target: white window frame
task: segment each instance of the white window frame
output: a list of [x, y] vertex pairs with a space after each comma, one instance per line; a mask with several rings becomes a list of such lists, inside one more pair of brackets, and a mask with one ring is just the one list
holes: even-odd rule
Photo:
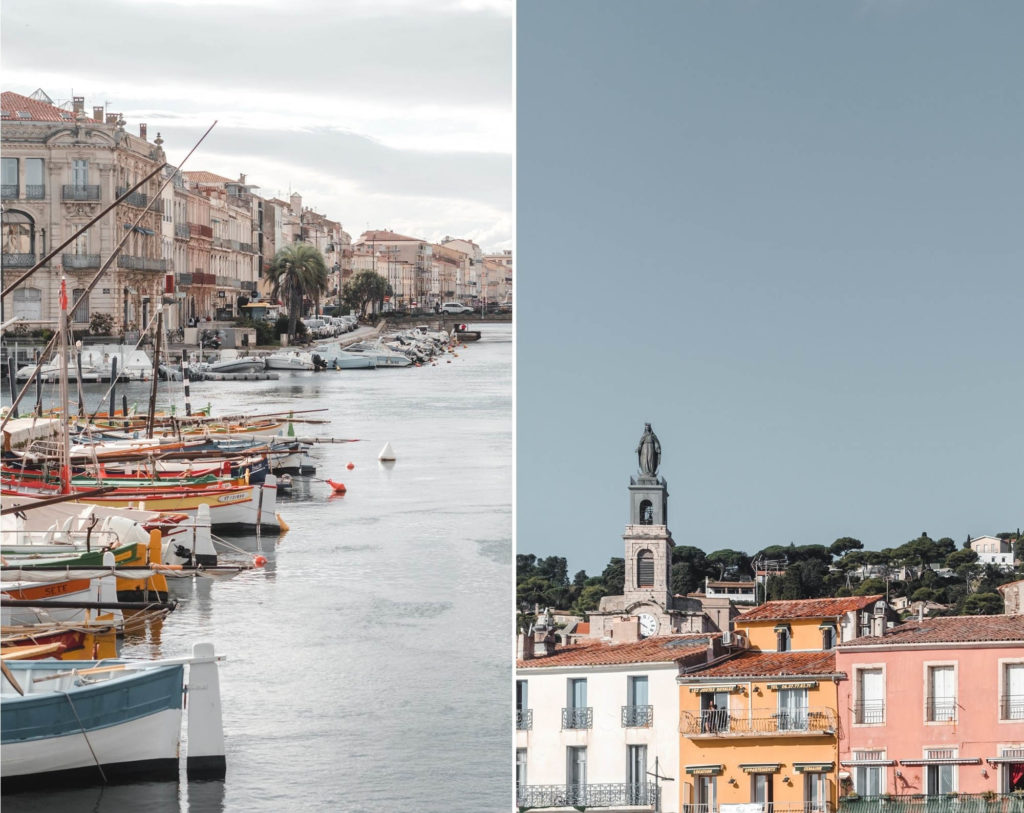
[[[998, 680], [999, 684], [998, 695], [999, 710], [998, 719], [999, 724], [1019, 724], [1024, 721], [1024, 708], [1019, 716], [1014, 717], [1007, 713], [1007, 707], [1005, 703], [1008, 699], [1009, 686], [1007, 685], [1008, 667], [1014, 666], [1024, 669], [1024, 658], [999, 658], [998, 663]], [[1024, 696], [1018, 701], [1024, 704]]]
[[[958, 661], [925, 661], [923, 665], [923, 694], [925, 701], [923, 712], [924, 725], [929, 726], [944, 726], [958, 722], [959, 716], [957, 706], [959, 694], [958, 690], [959, 684]], [[939, 668], [951, 668], [953, 676], [953, 709], [951, 718], [933, 720], [928, 718], [938, 715], [933, 714], [932, 680], [933, 670]]]
[[[854, 706], [853, 725], [857, 727], [877, 727], [886, 725], [887, 683], [887, 672], [885, 663], [863, 663], [853, 665], [854, 679], [852, 688]], [[857, 710], [863, 702], [862, 687], [862, 672], [881, 671], [882, 693], [881, 699], [882, 705], [882, 718], [880, 722], [859, 722], [863, 717], [863, 710], [859, 714]]]
[[[885, 794], [888, 786], [888, 768], [884, 765], [874, 765], [870, 766], [858, 765], [853, 769], [854, 791], [860, 796], [871, 796]], [[861, 751], [853, 751], [853, 760], [887, 760], [887, 753], [885, 749], [868, 749]], [[858, 781], [858, 777], [863, 771], [865, 775], [869, 771], [876, 772], [879, 778], [878, 785], [878, 794], [871, 794], [867, 792], [867, 788], [862, 787], [862, 782]]]
[[[931, 764], [924, 766], [922, 781], [923, 788], [926, 798], [938, 798], [958, 791], [959, 786], [958, 781], [958, 764]], [[936, 758], [937, 752], [943, 752], [943, 757], [956, 759], [959, 754], [958, 748], [925, 748], [922, 755], [926, 759]], [[950, 773], [950, 787], [946, 789], [941, 789], [941, 781], [939, 777], [944, 769], [948, 769]], [[933, 771], [938, 772], [937, 782], [940, 786], [935, 794], [929, 793]], [[944, 752], [952, 752], [947, 755]]]

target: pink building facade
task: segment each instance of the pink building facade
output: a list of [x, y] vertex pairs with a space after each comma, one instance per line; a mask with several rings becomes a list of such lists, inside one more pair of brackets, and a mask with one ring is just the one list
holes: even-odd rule
[[1024, 790], [1024, 616], [989, 616], [938, 617], [912, 621], [887, 630], [881, 636], [863, 636], [838, 646], [836, 669], [848, 677], [839, 684], [839, 709], [842, 722], [839, 746], [840, 778], [843, 795], [948, 797], [952, 794], [1005, 794]]

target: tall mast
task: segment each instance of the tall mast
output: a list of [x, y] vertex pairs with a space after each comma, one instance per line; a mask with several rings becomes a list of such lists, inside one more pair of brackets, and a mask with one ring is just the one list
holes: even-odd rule
[[61, 445], [61, 463], [60, 478], [62, 494], [69, 494], [71, 490], [69, 411], [68, 365], [69, 329], [68, 301], [66, 286], [66, 277], [62, 275], [60, 290], [60, 317], [59, 329], [60, 337], [58, 342], [60, 357], [59, 388], [60, 400], [60, 418], [62, 426]]

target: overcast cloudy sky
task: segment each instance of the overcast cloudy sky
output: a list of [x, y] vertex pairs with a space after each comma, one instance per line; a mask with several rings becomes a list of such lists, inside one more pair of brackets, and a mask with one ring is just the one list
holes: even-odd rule
[[513, 0], [95, 0], [91, 2], [6, 0], [1, 10], [3, 89], [28, 94], [40, 87], [58, 104], [75, 95], [85, 96], [87, 111], [100, 104], [123, 114], [131, 131], [147, 122], [151, 139], [160, 131], [170, 163], [177, 164], [214, 119], [220, 122], [185, 168], [236, 177], [243, 172], [265, 197], [300, 191], [306, 204], [339, 221], [354, 237], [367, 228], [386, 228], [435, 241], [449, 235], [471, 238], [487, 250], [513, 247]]

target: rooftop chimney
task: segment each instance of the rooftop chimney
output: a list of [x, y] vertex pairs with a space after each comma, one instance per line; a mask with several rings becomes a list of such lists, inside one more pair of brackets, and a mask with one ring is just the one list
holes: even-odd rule
[[636, 642], [640, 640], [639, 627], [639, 617], [632, 617], [613, 622], [611, 629], [611, 634], [612, 640], [620, 642]]
[[518, 635], [518, 650], [517, 655], [520, 660], [530, 660], [535, 657], [534, 650], [534, 640], [533, 636], [529, 631]]
[[142, 140], [147, 140], [147, 123], [139, 123], [139, 135]]
[[73, 112], [77, 117], [77, 114], [84, 113], [85, 109], [85, 101], [84, 97], [80, 96], [74, 96], [73, 99]]
[[98, 122], [102, 123], [104, 120], [104, 108], [101, 106], [93, 106], [93, 119]]
[[118, 121], [119, 115], [116, 113], [107, 112], [105, 115], [105, 123], [107, 124], [116, 125]]

